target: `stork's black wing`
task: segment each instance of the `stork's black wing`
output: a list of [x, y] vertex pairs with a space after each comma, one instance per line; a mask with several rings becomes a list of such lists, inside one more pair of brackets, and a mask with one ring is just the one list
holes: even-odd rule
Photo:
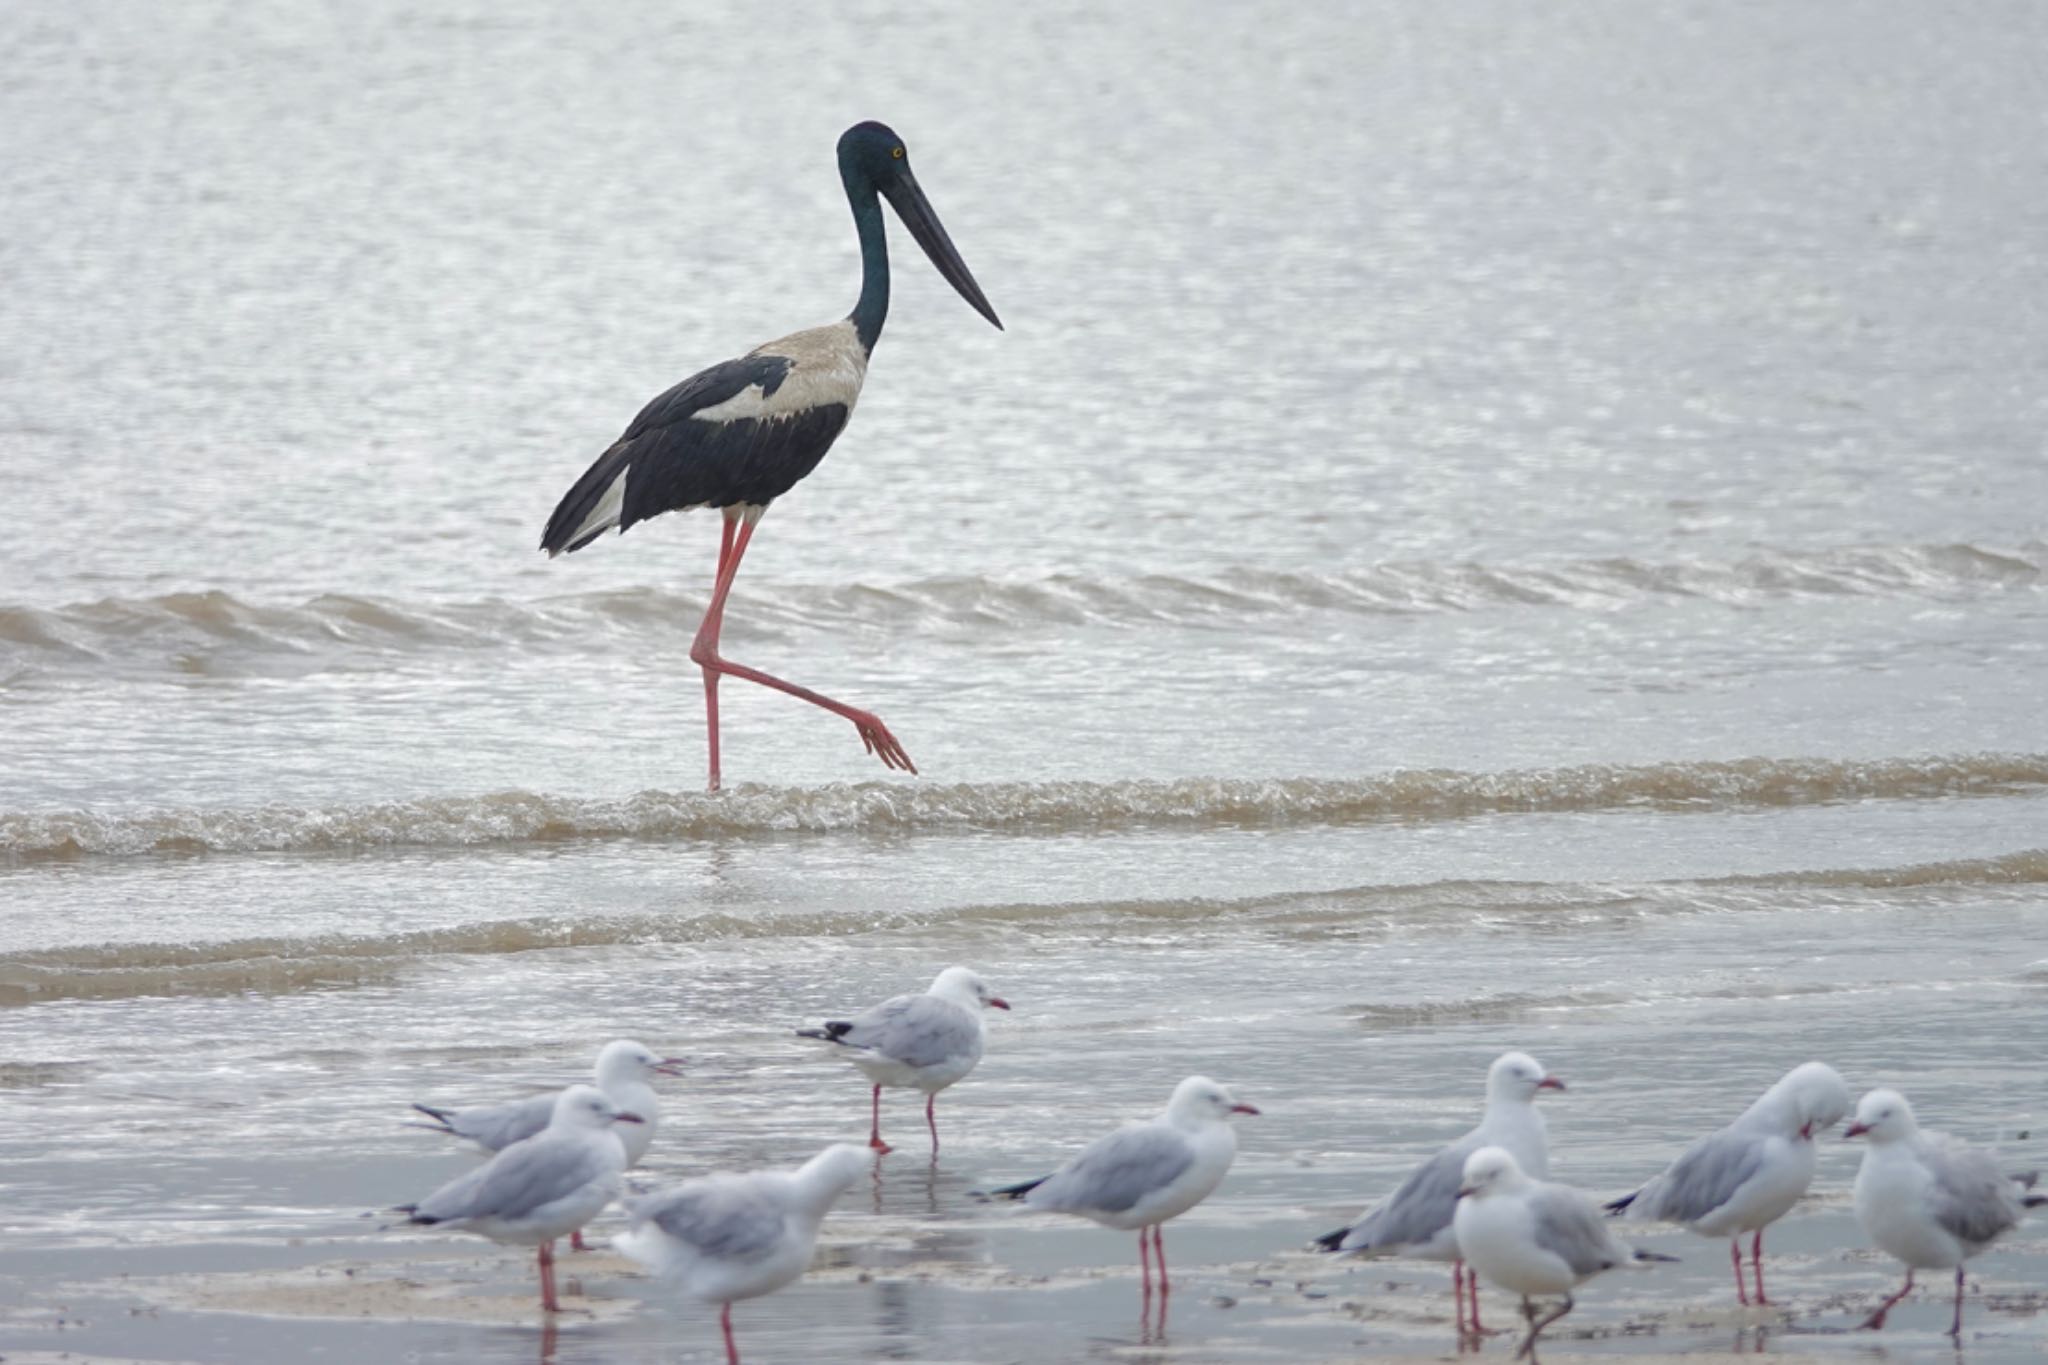
[[773, 415], [705, 419], [698, 416], [757, 386], [763, 400], [775, 394], [797, 363], [788, 356], [757, 353], [706, 368], [648, 402], [615, 443], [590, 466], [558, 503], [543, 533], [540, 547], [551, 555], [578, 550], [615, 525], [622, 530], [662, 512], [692, 507], [769, 502], [812, 470], [846, 424], [849, 409], [843, 403], [791, 408]]

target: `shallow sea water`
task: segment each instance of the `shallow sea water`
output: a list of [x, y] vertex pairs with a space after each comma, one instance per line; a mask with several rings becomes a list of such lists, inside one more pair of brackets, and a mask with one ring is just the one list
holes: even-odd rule
[[[1332, 1262], [1301, 1250], [1471, 1123], [1491, 1056], [1524, 1047], [1571, 1083], [1549, 1106], [1556, 1177], [1619, 1194], [1807, 1057], [1909, 1093], [1926, 1121], [2040, 1166], [2047, 972], [2048, 427], [2048, 203], [2039, 190], [2041, 11], [2028, 5], [1451, 7], [842, 5], [771, 23], [753, 8], [134, 6], [2, 11], [0, 279], [0, 1228], [0, 1353], [17, 1360], [643, 1362], [717, 1359], [715, 1325], [600, 1250], [576, 1265], [580, 1311], [544, 1333], [520, 1252], [380, 1228], [380, 1211], [469, 1164], [403, 1122], [407, 1105], [558, 1085], [615, 1035], [687, 1055], [647, 1177], [795, 1161], [866, 1126], [862, 1082], [790, 1032], [970, 962], [1010, 999], [978, 1073], [942, 1098], [936, 1162], [905, 1096], [884, 1117], [900, 1146], [828, 1221], [812, 1275], [735, 1313], [748, 1360], [1265, 1362], [1452, 1355], [1447, 1273], [1433, 1264]], [[923, 774], [886, 776], [837, 719], [736, 685], [724, 689], [727, 793], [703, 795], [701, 689], [687, 656], [716, 548], [708, 517], [667, 517], [554, 563], [532, 549], [553, 500], [646, 398], [689, 371], [850, 306], [856, 266], [830, 144], [864, 117], [887, 118], [1008, 330], [986, 328], [896, 235], [897, 298], [858, 414], [824, 465], [765, 518], [728, 612], [727, 651], [882, 714]], [[1916, 1297], [1882, 1336], [1846, 1332], [1896, 1279], [1853, 1222], [1854, 1144], [1828, 1143], [1812, 1198], [1770, 1235], [1774, 1313], [1733, 1308], [1720, 1243], [1652, 1232], [1682, 1264], [1588, 1285], [1544, 1358], [1801, 1357], [1952, 1361], [1942, 1294]], [[1165, 1325], [1140, 1320], [1132, 1239], [979, 1203], [971, 1191], [1043, 1169], [1199, 1070], [1258, 1104], [1230, 1179], [1166, 1235], [1175, 1288]], [[2033, 1361], [2048, 1344], [2048, 1235], [2032, 1225], [1974, 1263], [1963, 1359]]]

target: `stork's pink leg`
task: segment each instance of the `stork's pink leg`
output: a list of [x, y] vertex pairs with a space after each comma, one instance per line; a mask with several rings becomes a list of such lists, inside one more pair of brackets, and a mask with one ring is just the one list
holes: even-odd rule
[[1861, 1329], [1876, 1330], [1883, 1328], [1888, 1312], [1908, 1295], [1914, 1287], [1914, 1271], [1909, 1268], [1905, 1283], [1899, 1291], [1883, 1301], [1875, 1312], [1861, 1324]]
[[881, 1137], [879, 1130], [879, 1109], [882, 1087], [877, 1083], [873, 1088], [870, 1147], [879, 1153], [886, 1154], [893, 1150]]
[[537, 1250], [542, 1306], [545, 1311], [551, 1313], [560, 1311], [553, 1274], [553, 1242], [549, 1240], [541, 1243]]
[[[715, 653], [722, 622], [723, 597], [717, 595], [717, 585], [725, 581], [735, 537], [736, 517], [729, 509], [722, 522], [721, 542], [714, 582], [714, 606], [708, 610], [698, 636], [700, 643], [709, 631], [709, 648]], [[719, 671], [705, 666], [702, 671], [705, 692], [709, 754], [709, 791], [720, 790], [720, 752], [718, 700]]]
[[1749, 1300], [1743, 1272], [1739, 1234], [1731, 1240], [1731, 1256], [1734, 1269], [1735, 1284], [1738, 1292], [1739, 1303], [1743, 1306], [1749, 1306]]
[[720, 1320], [727, 1357], [728, 1365], [739, 1365], [740, 1360], [734, 1339], [731, 1322], [731, 1304], [728, 1300], [722, 1307]]
[[725, 602], [755, 527], [742, 519], [729, 557], [721, 568], [710, 605], [692, 647], [690, 658], [706, 671], [729, 675], [779, 690], [853, 721], [867, 751], [879, 757], [886, 767], [917, 773], [914, 764], [886, 726], [872, 713], [846, 705], [817, 692], [721, 658], [716, 648]]
[[1766, 1295], [1761, 1263], [1761, 1247], [1762, 1229], [1757, 1229], [1753, 1236], [1751, 1252], [1751, 1261], [1755, 1284], [1754, 1302], [1760, 1306], [1768, 1306], [1770, 1302]]

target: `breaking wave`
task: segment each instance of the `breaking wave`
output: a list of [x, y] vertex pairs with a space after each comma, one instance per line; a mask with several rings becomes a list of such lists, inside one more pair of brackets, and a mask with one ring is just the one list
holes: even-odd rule
[[1768, 758], [1641, 765], [1594, 765], [1488, 773], [1417, 769], [1354, 779], [1188, 779], [965, 784], [867, 783], [793, 789], [745, 785], [717, 794], [649, 791], [621, 799], [556, 796], [517, 791], [329, 806], [174, 807], [0, 812], [0, 859], [19, 863], [88, 857], [526, 844], [589, 839], [680, 841], [834, 832], [1096, 833], [1143, 828], [1264, 828], [1631, 808], [1674, 810], [1806, 806], [1837, 802], [2010, 795], [2048, 786], [2048, 754], [1984, 754], [1860, 761]]
[[[945, 576], [891, 586], [751, 584], [727, 626], [736, 640], [812, 630], [968, 633], [993, 628], [1016, 632], [1078, 625], [1225, 627], [1266, 618], [1319, 611], [1391, 615], [1442, 614], [1510, 607], [1608, 611], [1659, 600], [1692, 599], [1738, 606], [1801, 598], [1892, 597], [1945, 600], [2041, 586], [2048, 573], [2048, 545], [1993, 550], [1961, 543], [1762, 552], [1739, 560], [1654, 562], [1622, 557], [1526, 564], [1388, 563], [1333, 574], [1236, 568], [1202, 579], [1161, 573], [1109, 580], [1065, 574], [1027, 581]], [[328, 593], [295, 603], [252, 603], [218, 590], [45, 607], [0, 604], [0, 671], [114, 665], [204, 674], [343, 664], [439, 650], [588, 648], [594, 641], [668, 639], [685, 648], [704, 605], [702, 595], [639, 588], [522, 600], [498, 598], [430, 603]]]

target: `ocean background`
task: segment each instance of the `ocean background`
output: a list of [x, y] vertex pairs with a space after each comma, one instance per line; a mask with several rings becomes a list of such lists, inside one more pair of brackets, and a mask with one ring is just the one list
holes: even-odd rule
[[[889, 1111], [905, 1148], [827, 1229], [821, 1274], [737, 1316], [766, 1360], [1333, 1359], [1452, 1345], [1440, 1267], [1331, 1265], [1297, 1251], [1470, 1122], [1491, 1056], [1525, 1047], [1572, 1083], [1549, 1107], [1558, 1177], [1619, 1193], [1809, 1056], [1912, 1095], [1924, 1120], [2041, 1164], [2048, 979], [2048, 220], [2047, 10], [2024, 3], [965, 6], [135, 5], [0, 9], [0, 1022], [0, 1349], [210, 1362], [406, 1351], [413, 1360], [531, 1360], [533, 1322], [468, 1320], [451, 1304], [528, 1292], [518, 1252], [376, 1231], [363, 1213], [419, 1196], [468, 1160], [401, 1126], [409, 1099], [488, 1098], [575, 1078], [611, 1036], [690, 1056], [649, 1174], [795, 1161], [866, 1126], [862, 1082], [789, 1032], [971, 963], [1012, 1001], [979, 1072], [939, 1101], [947, 1145], [928, 1168], [908, 1096]], [[534, 549], [553, 501], [649, 397], [696, 369], [851, 307], [858, 263], [831, 147], [861, 118], [886, 119], [1008, 330], [975, 318], [893, 225], [896, 297], [858, 412], [823, 465], [764, 518], [727, 612], [725, 653], [878, 712], [922, 772], [887, 775], [838, 718], [735, 681], [722, 688], [727, 793], [705, 795], [701, 684], [687, 652], [710, 587], [716, 520], [671, 515], [552, 563]], [[1167, 1343], [1139, 1336], [1129, 1238], [984, 1208], [967, 1191], [1039, 1171], [1199, 1071], [1261, 1106], [1230, 1181], [1166, 1238], [1185, 1283]], [[1684, 1266], [1581, 1294], [1586, 1351], [1863, 1350], [1836, 1335], [1894, 1281], [1848, 1213], [1854, 1148], [1827, 1148], [1811, 1207], [1783, 1227], [1789, 1316], [1728, 1317], [1725, 1247], [1671, 1235]], [[710, 1348], [710, 1317], [615, 1269], [593, 1286], [637, 1310], [566, 1326], [544, 1360], [650, 1361]], [[2037, 1359], [2048, 1242], [2028, 1230], [1974, 1264], [1972, 1360]], [[290, 1309], [236, 1285], [339, 1264], [466, 1289], [374, 1317]], [[1932, 1349], [1947, 1312], [1930, 1290], [1885, 1335], [1894, 1350]]]

